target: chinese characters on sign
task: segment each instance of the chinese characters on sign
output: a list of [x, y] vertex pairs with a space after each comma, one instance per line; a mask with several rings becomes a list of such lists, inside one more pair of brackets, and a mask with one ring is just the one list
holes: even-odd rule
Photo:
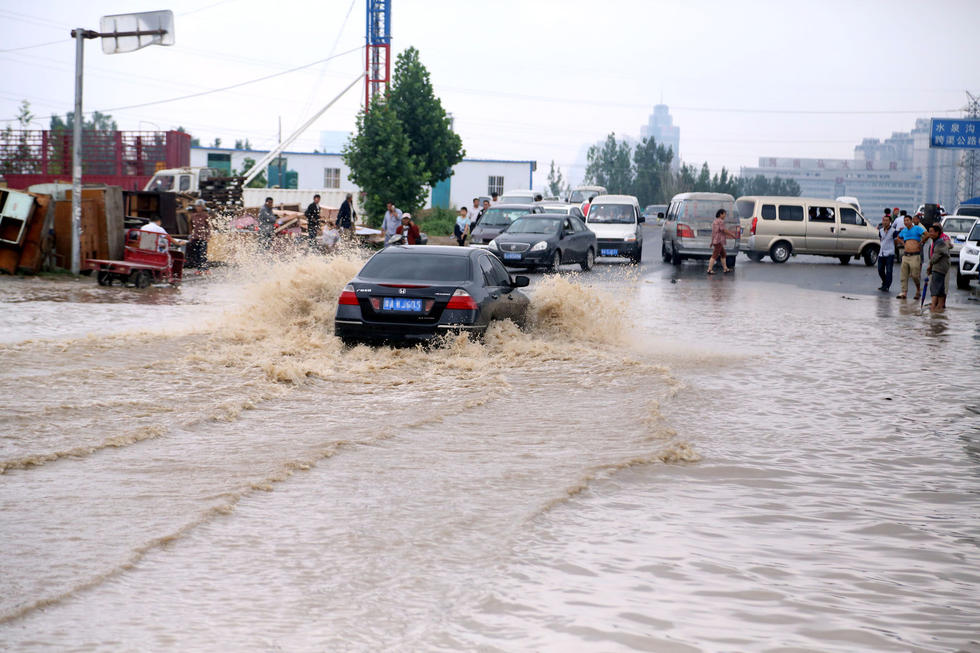
[[941, 148], [980, 149], [980, 119], [944, 119], [932, 118], [931, 122], [930, 139], [930, 147]]

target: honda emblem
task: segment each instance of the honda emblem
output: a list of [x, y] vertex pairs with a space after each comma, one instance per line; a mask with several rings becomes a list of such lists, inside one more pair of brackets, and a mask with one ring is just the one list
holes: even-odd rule
[[400, 288], [399, 290], [399, 294], [406, 294], [406, 289], [404, 288]]

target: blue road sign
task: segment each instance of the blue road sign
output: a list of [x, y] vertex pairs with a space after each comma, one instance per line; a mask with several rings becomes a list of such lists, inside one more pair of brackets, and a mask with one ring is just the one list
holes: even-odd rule
[[970, 149], [980, 149], [980, 119], [948, 119], [932, 118], [931, 122], [930, 139], [930, 147], [937, 148]]

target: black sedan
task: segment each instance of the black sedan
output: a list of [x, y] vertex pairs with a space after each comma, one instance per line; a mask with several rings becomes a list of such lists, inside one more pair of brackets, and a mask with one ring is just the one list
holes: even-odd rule
[[596, 237], [579, 218], [569, 215], [540, 214], [536, 215], [526, 215], [518, 219], [488, 245], [488, 250], [501, 258], [505, 265], [528, 268], [546, 267], [556, 272], [561, 264], [578, 263], [585, 272], [593, 267], [597, 249]]
[[516, 288], [528, 286], [527, 276], [512, 277], [497, 258], [485, 250], [445, 246], [391, 246], [375, 254], [339, 295], [335, 321], [335, 334], [347, 343], [360, 340], [373, 341], [425, 341], [444, 333], [464, 331], [482, 335], [493, 320], [511, 319], [520, 326], [525, 323], [529, 298]]
[[471, 244], [478, 247], [485, 246], [502, 231], [508, 227], [519, 217], [529, 213], [540, 213], [544, 211], [540, 205], [532, 204], [505, 204], [501, 203], [491, 207], [484, 211], [478, 222], [471, 229]]

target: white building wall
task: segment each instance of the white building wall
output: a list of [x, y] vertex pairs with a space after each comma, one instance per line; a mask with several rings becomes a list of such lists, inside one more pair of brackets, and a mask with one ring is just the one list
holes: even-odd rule
[[450, 180], [450, 201], [453, 207], [471, 206], [473, 197], [490, 196], [489, 183], [491, 176], [503, 177], [503, 191], [518, 189], [533, 189], [533, 162], [525, 161], [465, 160], [454, 167], [454, 173]]

